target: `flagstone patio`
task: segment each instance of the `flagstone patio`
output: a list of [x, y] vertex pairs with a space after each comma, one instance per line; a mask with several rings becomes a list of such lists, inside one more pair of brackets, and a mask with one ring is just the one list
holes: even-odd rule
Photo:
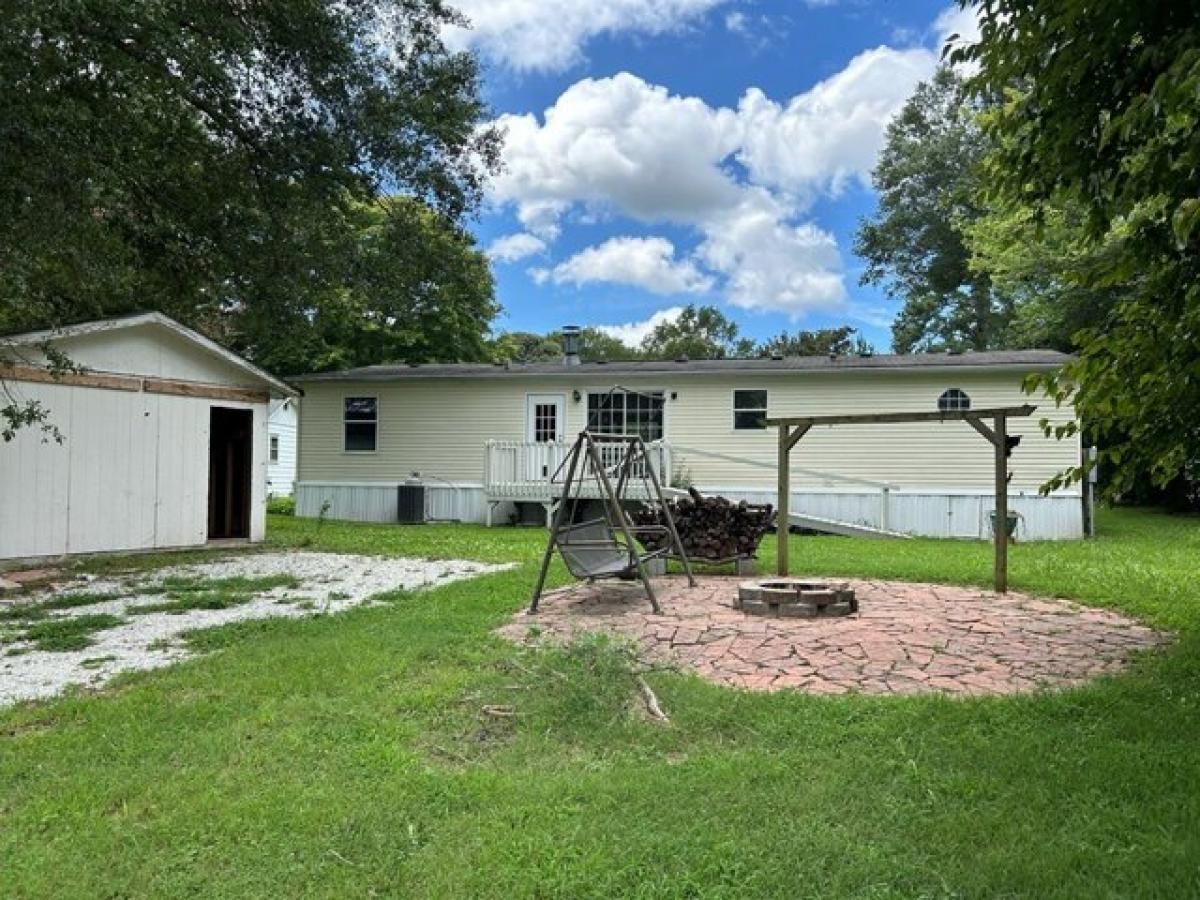
[[653, 614], [639, 584], [605, 582], [577, 585], [544, 594], [538, 614], [520, 613], [499, 632], [514, 641], [545, 639], [563, 641], [580, 632], [606, 632], [636, 641], [647, 662], [687, 665], [709, 681], [752, 690], [796, 689], [815, 694], [838, 694], [852, 691], [873, 694], [1008, 694], [1075, 685], [1123, 670], [1134, 653], [1164, 644], [1170, 637], [1116, 613], [1062, 601], [955, 586], [850, 580], [859, 600], [859, 613], [831, 619], [779, 619], [748, 616], [734, 608], [739, 579], [705, 576], [690, 590], [681, 576], [655, 580], [663, 615]]

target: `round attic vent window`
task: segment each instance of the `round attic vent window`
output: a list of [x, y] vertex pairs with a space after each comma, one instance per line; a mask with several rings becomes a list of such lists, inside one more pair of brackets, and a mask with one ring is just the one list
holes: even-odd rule
[[962, 389], [953, 388], [947, 390], [941, 394], [937, 403], [939, 411], [944, 412], [965, 411], [970, 409], [971, 402], [969, 397]]

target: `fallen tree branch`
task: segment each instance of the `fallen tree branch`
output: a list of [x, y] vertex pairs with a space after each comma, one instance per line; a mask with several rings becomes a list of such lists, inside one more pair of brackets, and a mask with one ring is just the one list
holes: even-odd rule
[[642, 697], [649, 714], [653, 719], [662, 723], [669, 723], [669, 718], [663, 710], [655, 693], [646, 681], [640, 675], [635, 678]]

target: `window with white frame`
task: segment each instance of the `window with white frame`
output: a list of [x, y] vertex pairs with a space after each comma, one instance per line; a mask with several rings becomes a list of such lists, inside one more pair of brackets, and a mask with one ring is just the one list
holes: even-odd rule
[[970, 409], [971, 402], [969, 397], [962, 389], [952, 388], [942, 393], [938, 400], [938, 411], [945, 412], [966, 411]]
[[377, 444], [378, 412], [377, 397], [345, 397], [344, 402], [344, 450], [349, 453], [358, 452], [375, 452]]
[[559, 438], [559, 430], [558, 423], [559, 407], [558, 403], [534, 403], [533, 422], [534, 441], [538, 443], [556, 442]]
[[269, 441], [269, 461], [272, 463], [278, 463], [279, 459], [279, 439], [278, 435], [271, 434]]
[[760, 430], [766, 428], [768, 397], [768, 391], [764, 389], [752, 389], [748, 390], [735, 390], [733, 394], [733, 421], [735, 430]]
[[588, 429], [598, 434], [639, 435], [647, 442], [661, 440], [664, 435], [664, 391], [615, 391], [611, 392], [588, 392]]

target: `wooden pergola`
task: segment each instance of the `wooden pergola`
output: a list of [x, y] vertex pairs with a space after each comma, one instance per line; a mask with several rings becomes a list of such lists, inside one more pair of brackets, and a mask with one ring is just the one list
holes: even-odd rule
[[[788, 541], [790, 514], [790, 455], [792, 450], [813, 427], [858, 424], [884, 424], [961, 421], [967, 423], [993, 445], [995, 465], [995, 524], [993, 528], [995, 548], [994, 587], [999, 594], [1007, 591], [1008, 505], [1008, 458], [1020, 437], [1009, 438], [1007, 431], [1007, 419], [1030, 416], [1036, 409], [1033, 405], [956, 411], [910, 412], [771, 418], [766, 419], [766, 426], [778, 427], [778, 484], [777, 571], [779, 575], [788, 575]], [[985, 420], [992, 420], [990, 427]]]

